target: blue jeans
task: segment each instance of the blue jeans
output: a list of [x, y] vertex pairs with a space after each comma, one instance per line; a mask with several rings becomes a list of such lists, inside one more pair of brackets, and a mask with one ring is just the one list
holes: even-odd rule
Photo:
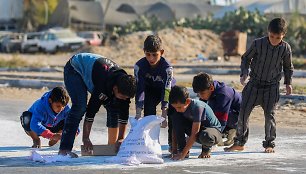
[[72, 104], [71, 109], [66, 119], [62, 135], [60, 146], [60, 150], [66, 150], [71, 151], [73, 147], [74, 142], [76, 133], [80, 122], [86, 111], [87, 101], [87, 88], [82, 78], [79, 73], [77, 73], [68, 61], [64, 68], [64, 82], [67, 90], [71, 99]]

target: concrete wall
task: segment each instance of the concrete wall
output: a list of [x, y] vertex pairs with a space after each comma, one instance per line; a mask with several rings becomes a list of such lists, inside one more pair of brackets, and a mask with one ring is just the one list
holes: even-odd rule
[[14, 19], [17, 20], [22, 18], [23, 16], [23, 5], [24, 1], [22, 0], [0, 0], [0, 21], [9, 21]]

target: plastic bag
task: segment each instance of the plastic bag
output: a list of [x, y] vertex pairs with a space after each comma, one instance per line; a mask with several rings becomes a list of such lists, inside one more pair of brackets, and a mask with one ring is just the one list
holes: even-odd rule
[[130, 132], [129, 133], [121, 145], [118, 153], [116, 157], [112, 157], [109, 161], [114, 163], [118, 163], [131, 165], [144, 164], [159, 164], [164, 162], [162, 158], [162, 151], [161, 146], [159, 142], [160, 124], [164, 119], [164, 118], [154, 115], [150, 115], [152, 116], [147, 116], [138, 120], [134, 118], [129, 119], [131, 126]]

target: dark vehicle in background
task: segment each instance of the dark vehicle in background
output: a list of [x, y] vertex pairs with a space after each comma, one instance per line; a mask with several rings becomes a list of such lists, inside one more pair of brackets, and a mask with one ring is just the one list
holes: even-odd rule
[[21, 52], [25, 53], [29, 53], [38, 52], [39, 50], [39, 48], [38, 43], [40, 38], [42, 34], [43, 33], [37, 32], [33, 33], [25, 33], [23, 36], [22, 42], [21, 45]]
[[11, 33], [13, 34], [9, 34], [2, 37], [4, 38], [1, 38], [1, 51], [4, 52], [9, 53], [16, 52], [20, 52], [21, 48], [21, 46], [23, 34], [17, 33]]
[[82, 32], [78, 32], [77, 34], [78, 36], [83, 38], [85, 39], [87, 44], [90, 45], [95, 46], [99, 46], [101, 45], [104, 38], [103, 34], [101, 32], [89, 31], [84, 31]]

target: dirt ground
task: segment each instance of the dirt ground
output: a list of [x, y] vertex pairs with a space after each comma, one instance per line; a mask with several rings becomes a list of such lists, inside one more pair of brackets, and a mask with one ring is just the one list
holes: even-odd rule
[[[277, 127], [289, 127], [298, 129], [301, 128], [305, 128], [306, 122], [306, 105], [305, 101], [299, 100], [295, 100], [281, 99], [277, 107], [276, 114]], [[41, 97], [43, 93], [47, 91], [47, 88], [38, 89], [20, 88], [12, 88], [0, 87], [0, 98], [15, 101], [15, 100], [22, 101], [34, 101]], [[260, 107], [256, 107], [252, 113], [250, 120], [250, 124], [257, 124], [264, 125], [264, 120], [263, 111]], [[130, 113], [132, 116], [135, 112], [135, 107], [132, 100]]]

